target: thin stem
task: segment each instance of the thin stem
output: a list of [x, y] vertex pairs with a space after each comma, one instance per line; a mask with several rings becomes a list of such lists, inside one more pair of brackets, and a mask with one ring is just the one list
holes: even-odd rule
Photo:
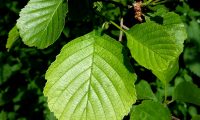
[[173, 100], [169, 100], [171, 101], [167, 101], [167, 105], [171, 104], [171, 103], [175, 101]]
[[120, 30], [124, 32], [127, 32], [125, 30], [118, 25], [112, 21], [109, 22], [112, 24]]
[[[123, 35], [123, 31], [120, 30], [119, 39], [120, 42], [122, 42]], [[123, 18], [121, 18], [120, 22], [120, 26], [122, 29], [123, 23]]]
[[167, 2], [167, 0], [160, 1], [158, 0], [158, 1], [151, 3], [154, 5], [161, 4]]
[[123, 25], [121, 27], [126, 30], [130, 30], [129, 29], [127, 26]]

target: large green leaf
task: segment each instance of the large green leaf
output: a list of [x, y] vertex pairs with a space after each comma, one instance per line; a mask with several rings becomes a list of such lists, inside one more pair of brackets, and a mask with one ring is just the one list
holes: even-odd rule
[[19, 34], [18, 30], [16, 26], [14, 26], [10, 31], [8, 35], [7, 43], [6, 44], [6, 48], [9, 50], [17, 39], [19, 39]]
[[134, 26], [126, 33], [128, 41], [128, 46], [131, 52], [131, 54], [138, 63], [143, 66], [147, 68], [147, 69], [154, 70], [162, 71], [167, 69], [170, 64], [170, 62], [175, 60], [179, 54], [181, 52], [180, 51], [177, 45], [174, 37], [167, 32], [166, 33], [166, 28], [163, 27], [153, 22], [148, 22]]
[[173, 96], [173, 99], [176, 100], [186, 102], [192, 103], [200, 106], [200, 88], [199, 88], [194, 84], [193, 83], [184, 81], [184, 82], [179, 83], [175, 88]]
[[152, 100], [157, 101], [157, 99], [152, 90], [151, 87], [147, 81], [144, 80], [140, 81], [137, 85], [136, 83], [136, 88], [137, 98], [141, 100], [144, 99], [148, 100]]
[[137, 77], [131, 71], [130, 65], [125, 66], [124, 63], [129, 63], [124, 55], [124, 50], [122, 45], [106, 35], [102, 36], [96, 35], [95, 31], [83, 36], [76, 39], [64, 46], [60, 53], [52, 64], [49, 68], [45, 76], [47, 80], [46, 85], [44, 89], [44, 95], [48, 97], [48, 105], [51, 111], [53, 111], [55, 115], [58, 119], [63, 120], [69, 119], [76, 120], [82, 119], [83, 120], [119, 120], [123, 118], [123, 116], [128, 114], [130, 109], [132, 105], [136, 100], [136, 94], [134, 86], [134, 82]]
[[171, 116], [169, 110], [161, 104], [157, 102], [148, 100], [144, 100], [146, 101], [143, 101], [140, 105], [134, 106], [131, 112], [130, 119], [131, 120], [171, 120]]
[[21, 36], [24, 43], [29, 46], [35, 46], [39, 48], [45, 48], [47, 47], [56, 41], [60, 35], [64, 27], [65, 21], [65, 17], [67, 12], [66, 3], [63, 3], [63, 0], [30, 0], [26, 6], [22, 10], [20, 13], [20, 17], [17, 21], [17, 26], [19, 30], [20, 36]]

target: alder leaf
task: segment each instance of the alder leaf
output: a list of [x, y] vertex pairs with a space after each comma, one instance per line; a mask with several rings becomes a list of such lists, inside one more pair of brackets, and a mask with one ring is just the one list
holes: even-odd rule
[[167, 107], [165, 107], [160, 103], [154, 101], [146, 100], [144, 101], [139, 105], [135, 106], [134, 106], [130, 114], [131, 114], [130, 116], [130, 120], [171, 120], [171, 117], [170, 112]]
[[170, 35], [174, 35], [176, 39], [176, 42], [179, 47], [180, 51], [179, 49], [180, 52], [179, 55], [183, 50], [183, 44], [185, 39], [186, 41], [187, 36], [187, 32], [184, 24], [181, 19], [179, 15], [173, 12], [168, 12], [164, 14], [162, 14], [163, 20], [164, 18], [163, 24], [167, 30], [167, 31]]
[[126, 32], [128, 42], [127, 43], [129, 48], [131, 52], [132, 57], [141, 65], [147, 68], [147, 69], [161, 71], [166, 70], [170, 64], [170, 62], [175, 60], [179, 54], [181, 52], [180, 51], [176, 43], [175, 38], [168, 33], [164, 27], [153, 22], [149, 21], [149, 22], [144, 23], [133, 26], [130, 30]]
[[171, 61], [171, 62], [167, 69], [162, 71], [152, 70], [154, 71], [152, 71], [154, 75], [155, 75], [165, 84], [166, 84], [172, 80], [173, 78], [177, 73], [179, 69], [179, 67], [178, 60], [174, 60], [176, 61]]
[[140, 100], [152, 100], [157, 101], [157, 99], [151, 88], [151, 87], [147, 81], [143, 80], [141, 80], [137, 85], [136, 83], [136, 87], [137, 99]]
[[136, 100], [136, 94], [134, 84], [135, 79], [136, 81], [136, 75], [132, 71], [131, 65], [126, 65], [123, 63], [130, 64], [124, 56], [124, 49], [122, 45], [106, 35], [100, 36], [94, 31], [78, 38], [65, 45], [56, 59], [49, 68], [45, 76], [45, 78], [48, 80], [44, 89], [44, 95], [48, 97], [48, 105], [50, 109], [55, 115], [58, 119], [63, 120], [69, 119], [74, 120], [121, 120], [124, 116], [128, 114], [132, 105]]
[[19, 34], [18, 30], [16, 26], [14, 26], [10, 31], [8, 35], [7, 44], [6, 42], [6, 47], [8, 50], [8, 52], [17, 39], [19, 39]]
[[27, 45], [30, 46], [34, 46], [40, 48], [45, 48], [52, 44], [57, 40], [61, 33], [64, 27], [65, 22], [65, 18], [67, 11], [66, 3], [63, 3], [63, 0], [30, 0], [26, 6], [22, 9], [20, 13], [20, 17], [17, 21], [17, 26], [19, 30], [20, 36], [22, 37], [22, 41]]
[[184, 82], [179, 83], [175, 88], [173, 95], [173, 99], [176, 100], [184, 102], [192, 103], [196, 105], [200, 106], [200, 87], [199, 89], [197, 85], [190, 82], [188, 82], [184, 81]]
[[161, 71], [157, 70], [153, 70], [153, 73], [165, 84], [166, 84], [171, 81], [178, 71], [179, 69], [179, 65], [178, 60], [179, 56], [183, 50], [183, 45], [184, 41], [187, 37], [187, 34], [185, 26], [180, 17], [180, 16], [173, 12], [167, 12], [160, 15], [163, 17], [163, 27], [166, 29], [170, 36], [174, 36], [178, 50], [179, 51], [177, 55], [177, 60], [171, 61], [170, 64], [166, 70]]

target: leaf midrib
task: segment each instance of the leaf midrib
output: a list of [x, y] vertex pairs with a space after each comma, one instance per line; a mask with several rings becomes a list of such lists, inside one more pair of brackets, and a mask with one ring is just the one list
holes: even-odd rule
[[[158, 53], [152, 49], [151, 48], [151, 47], [146, 46], [148, 45], [142, 44], [143, 43], [136, 40], [135, 39], [133, 36], [129, 35], [131, 37], [133, 37], [131, 38], [139, 44], [143, 46], [147, 49], [149, 49], [154, 53], [163, 59], [164, 61], [168, 62], [170, 61], [168, 61], [164, 58], [162, 57], [164, 56], [160, 56], [159, 53]], [[131, 44], [133, 44], [132, 41]]]
[[54, 21], [52, 20], [54, 15], [61, 4], [62, 4], [63, 0], [60, 0], [60, 1], [56, 7], [56, 8], [50, 18], [50, 19], [47, 24], [45, 28], [43, 29], [45, 29], [42, 33], [43, 36], [45, 30], [46, 31], [47, 31], [47, 27], [48, 28], [51, 21]]

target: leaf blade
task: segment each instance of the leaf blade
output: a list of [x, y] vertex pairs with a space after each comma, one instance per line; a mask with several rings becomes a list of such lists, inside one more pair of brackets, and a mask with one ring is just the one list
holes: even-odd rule
[[131, 52], [132, 57], [141, 65], [151, 70], [157, 70], [161, 71], [167, 69], [170, 63], [170, 61], [172, 61], [177, 58], [176, 57], [179, 51], [176, 44], [175, 45], [174, 37], [170, 36], [165, 30], [163, 27], [155, 23], [151, 22], [147, 22], [139, 25], [136, 25], [132, 28], [126, 33], [128, 41], [128, 46]]
[[[134, 107], [133, 108], [131, 112], [131, 115], [130, 120], [171, 120], [170, 113], [168, 109], [166, 108], [161, 104], [160, 103], [148, 100], [146, 100], [141, 103], [141, 104]], [[162, 114], [162, 117], [159, 116]]]
[[18, 30], [16, 26], [14, 26], [10, 31], [8, 35], [8, 37], [6, 45], [6, 47], [9, 51], [10, 49], [16, 40], [19, 39], [19, 34]]
[[147, 81], [143, 80], [141, 81], [137, 84], [136, 85], [137, 98], [140, 100], [152, 100], [157, 101], [157, 99], [151, 88], [151, 87], [148, 83]]
[[[136, 100], [136, 95], [133, 83], [136, 78], [136, 76], [127, 69], [124, 65], [123, 48], [120, 44], [109, 37], [105, 35], [102, 37], [100, 37], [93, 32], [78, 38], [74, 40], [65, 46], [61, 51], [56, 60], [50, 67], [45, 75], [47, 82], [44, 90], [44, 94], [48, 97], [48, 102], [50, 110], [54, 112], [56, 117], [60, 119], [98, 119], [122, 119], [124, 115], [128, 114], [131, 106]], [[63, 106], [59, 106], [60, 103]]]
[[17, 21], [17, 26], [19, 30], [20, 36], [21, 36], [24, 43], [29, 46], [34, 46], [40, 48], [45, 48], [52, 44], [57, 40], [61, 33], [64, 27], [65, 21], [65, 14], [67, 13], [67, 9], [65, 3], [64, 5], [63, 0], [30, 0], [26, 6], [22, 10], [20, 13], [20, 17]]
[[178, 60], [174, 60], [176, 61], [171, 61], [170, 64], [166, 70], [160, 71], [154, 70], [152, 71], [154, 75], [156, 75], [165, 85], [170, 82], [177, 73], [179, 69], [179, 67]]
[[175, 100], [186, 102], [192, 103], [197, 105], [200, 106], [200, 88], [199, 88], [194, 84], [193, 83], [184, 81], [184, 82], [179, 83], [175, 88], [174, 92], [172, 98], [173, 96], [174, 101]]

